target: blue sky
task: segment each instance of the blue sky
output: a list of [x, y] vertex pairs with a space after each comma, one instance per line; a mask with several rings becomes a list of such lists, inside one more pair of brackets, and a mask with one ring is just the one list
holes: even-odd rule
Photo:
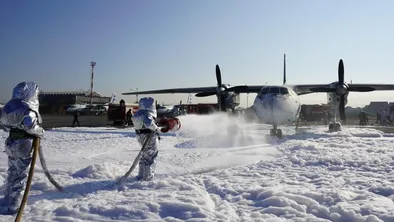
[[[138, 1], [120, 0], [114, 1], [94, 0], [83, 0], [53, 1], [42, 0], [38, 1], [0, 1], [0, 101], [8, 101], [13, 87], [20, 81], [29, 80], [37, 82], [44, 91], [60, 91], [90, 89], [90, 61], [96, 61], [94, 90], [109, 96], [114, 92], [118, 99], [122, 97], [128, 101], [133, 101], [136, 97], [119, 95], [132, 89], [146, 90], [177, 87], [208, 86], [215, 85], [215, 64], [220, 65], [224, 82], [234, 85], [241, 84], [282, 84], [283, 54], [287, 53], [287, 84], [329, 83], [337, 80], [337, 67], [339, 59], [344, 59], [346, 81], [356, 83], [394, 83], [392, 56], [394, 45], [393, 13], [394, 1], [357, 1], [353, 0], [341, 1], [280, 0], [272, 1], [257, 0], [253, 1], [218, 0], [186, 1], [176, 0], [156, 1]], [[372, 100], [394, 101], [394, 92], [375, 92], [371, 93], [351, 93], [348, 105], [363, 105]], [[172, 103], [187, 99], [187, 95], [162, 95], [154, 97], [161, 101]], [[325, 94], [315, 94], [302, 97], [304, 103], [326, 103]], [[214, 96], [203, 100], [194, 98], [193, 101], [217, 101]], [[248, 100], [250, 106], [255, 96], [250, 93]], [[242, 104], [246, 106], [246, 94], [242, 98]]]

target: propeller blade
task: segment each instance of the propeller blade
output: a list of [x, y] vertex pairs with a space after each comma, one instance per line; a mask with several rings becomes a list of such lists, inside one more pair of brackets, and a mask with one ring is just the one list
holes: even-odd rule
[[343, 122], [344, 124], [346, 121], [345, 105], [345, 95], [343, 95], [340, 97], [339, 112], [340, 118]]
[[344, 82], [344, 66], [343, 61], [344, 60], [340, 59], [338, 69], [338, 80], [340, 84], [343, 84]]
[[209, 92], [201, 92], [194, 95], [197, 97], [205, 97], [215, 95], [218, 93], [215, 91], [211, 91]]
[[221, 72], [219, 66], [220, 65], [216, 65], [216, 76], [219, 89], [222, 85]]
[[349, 87], [348, 89], [349, 91], [358, 92], [370, 92], [375, 90], [375, 88], [369, 87]]
[[247, 90], [249, 88], [246, 86], [236, 86], [226, 89], [226, 91], [230, 91], [235, 92], [239, 91], [243, 92]]
[[320, 88], [316, 87], [318, 88], [310, 88], [309, 90], [313, 92], [334, 92], [337, 90], [334, 88]]

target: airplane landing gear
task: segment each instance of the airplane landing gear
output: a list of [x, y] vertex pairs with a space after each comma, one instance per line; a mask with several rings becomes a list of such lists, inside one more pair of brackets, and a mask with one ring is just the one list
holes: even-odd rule
[[273, 129], [270, 130], [270, 136], [274, 136], [280, 138], [282, 138], [282, 130], [277, 128], [277, 126], [274, 126]]
[[338, 122], [331, 122], [329, 125], [329, 132], [334, 132], [341, 131], [341, 124]]

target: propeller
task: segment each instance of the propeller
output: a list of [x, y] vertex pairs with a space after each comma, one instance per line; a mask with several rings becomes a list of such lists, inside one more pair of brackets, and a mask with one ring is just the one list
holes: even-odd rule
[[218, 100], [219, 110], [224, 111], [226, 111], [226, 94], [229, 92], [240, 92], [244, 91], [249, 87], [245, 86], [236, 86], [228, 88], [227, 87], [227, 86], [222, 84], [221, 72], [219, 66], [220, 65], [216, 65], [216, 72], [217, 86], [216, 91], [212, 91], [202, 92], [195, 94], [196, 97], [205, 97], [209, 96], [216, 95], [218, 96]]
[[330, 92], [334, 92], [340, 97], [339, 100], [339, 111], [340, 119], [344, 122], [346, 122], [345, 104], [345, 100], [347, 95], [349, 91], [358, 92], [367, 92], [374, 91], [375, 89], [371, 87], [361, 86], [350, 86], [344, 82], [344, 66], [343, 61], [344, 60], [340, 59], [338, 67], [338, 81], [334, 83], [334, 87], [328, 87], [330, 86], [325, 87], [321, 87], [311, 88], [310, 91], [315, 92], [325, 92], [329, 93]]

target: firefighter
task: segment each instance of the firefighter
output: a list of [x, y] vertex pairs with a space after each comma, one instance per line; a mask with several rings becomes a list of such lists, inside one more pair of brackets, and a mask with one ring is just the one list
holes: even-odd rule
[[126, 114], [126, 122], [128, 126], [132, 126], [133, 122], [132, 124], [132, 111], [133, 110], [129, 109]]
[[382, 123], [381, 114], [378, 112], [376, 112], [376, 124], [380, 123], [381, 125]]
[[157, 123], [156, 124], [157, 113], [154, 99], [152, 97], [140, 98], [138, 110], [133, 117], [133, 121], [137, 137], [137, 139], [141, 146], [142, 146], [148, 138], [149, 140], [141, 156], [139, 164], [139, 171], [137, 179], [147, 181], [152, 180], [154, 176], [156, 164], [156, 158], [158, 154], [159, 138], [159, 132], [165, 133], [178, 127], [179, 130], [180, 125], [176, 118], [166, 119], [167, 118], [162, 119], [159, 125], [163, 126], [165, 127], [159, 127]]
[[33, 139], [36, 137], [42, 137], [44, 133], [43, 129], [40, 125], [42, 121], [39, 111], [39, 99], [38, 101], [39, 88], [34, 82], [20, 82], [13, 90], [13, 94], [12, 98], [3, 108], [0, 120], [1, 124], [9, 131], [9, 135], [5, 142], [5, 152], [8, 156], [8, 166], [6, 184], [5, 188], [4, 203], [8, 210], [8, 214], [16, 214], [19, 209], [24, 191], [28, 175], [29, 167], [32, 160], [32, 149]]
[[360, 112], [359, 115], [359, 125], [367, 125], [367, 117], [368, 119], [367, 115], [368, 115], [364, 110]]

